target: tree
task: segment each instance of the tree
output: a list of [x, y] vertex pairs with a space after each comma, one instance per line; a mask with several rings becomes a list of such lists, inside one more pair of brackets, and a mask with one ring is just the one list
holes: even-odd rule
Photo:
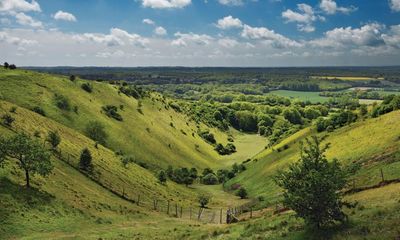
[[88, 83], [83, 83], [81, 86], [81, 88], [85, 91], [89, 93], [92, 93], [93, 89], [92, 85]]
[[361, 104], [360, 107], [360, 115], [364, 117], [365, 116], [368, 114], [368, 109], [366, 104]]
[[56, 149], [59, 144], [60, 144], [61, 140], [61, 138], [58, 132], [56, 131], [50, 131], [47, 136], [46, 141], [50, 143], [53, 149]]
[[305, 219], [306, 223], [319, 228], [328, 224], [338, 221], [343, 222], [347, 217], [342, 210], [342, 206], [349, 206], [349, 204], [342, 201], [343, 195], [341, 191], [345, 186], [347, 174], [341, 167], [337, 160], [328, 162], [324, 154], [329, 145], [322, 147], [320, 145], [320, 141], [315, 135], [310, 139], [306, 139], [307, 146], [301, 145], [301, 157], [299, 162], [292, 164], [287, 171], [281, 172], [276, 176], [275, 180], [278, 185], [284, 189], [284, 205], [289, 208], [295, 211], [298, 217]]
[[237, 195], [238, 196], [242, 199], [243, 199], [247, 198], [248, 194], [246, 189], [243, 187], [242, 187], [238, 190]]
[[91, 172], [93, 169], [92, 161], [92, 157], [90, 152], [88, 148], [84, 148], [81, 153], [80, 158], [79, 166], [81, 170], [88, 172]]
[[173, 167], [170, 165], [169, 165], [166, 171], [167, 177], [172, 180], [174, 178], [174, 174]]
[[167, 180], [167, 176], [165, 172], [165, 170], [164, 172], [163, 170], [159, 172], [157, 177], [160, 182], [160, 183], [165, 184]]
[[8, 68], [12, 70], [13, 70], [17, 68], [15, 64], [10, 64]]
[[76, 79], [75, 75], [71, 75], [69, 78], [71, 82], [72, 80], [72, 82], [76, 80]]
[[199, 195], [198, 200], [201, 207], [202, 208], [206, 208], [208, 204], [210, 201], [210, 197], [206, 195], [202, 194], [203, 195]]
[[100, 144], [105, 145], [108, 136], [106, 132], [105, 133], [105, 128], [103, 124], [97, 121], [91, 121], [86, 125], [86, 129], [85, 132], [88, 137]]
[[214, 173], [210, 173], [206, 175], [202, 178], [203, 183], [207, 185], [213, 185], [218, 184], [219, 181], [217, 177]]
[[33, 175], [38, 174], [42, 176], [46, 176], [50, 174], [53, 168], [53, 166], [50, 160], [50, 155], [47, 150], [43, 147], [41, 143], [36, 140], [31, 139], [30, 137], [24, 133], [20, 133], [7, 140], [2, 140], [1, 147], [1, 151], [0, 155], [7, 156], [14, 159], [18, 160], [18, 165], [25, 173], [26, 185], [28, 189], [30, 186], [30, 177]]
[[9, 63], [7, 62], [4, 63], [4, 68], [7, 69], [9, 68]]

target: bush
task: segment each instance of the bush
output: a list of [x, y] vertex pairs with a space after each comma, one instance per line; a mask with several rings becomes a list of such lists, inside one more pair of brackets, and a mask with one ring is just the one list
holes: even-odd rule
[[199, 195], [198, 200], [201, 208], [206, 208], [208, 204], [210, 201], [210, 196], [202, 194], [203, 195]]
[[50, 131], [46, 139], [46, 141], [50, 143], [53, 149], [57, 148], [57, 147], [60, 143], [61, 142], [61, 138], [57, 131]]
[[203, 184], [210, 185], [214, 185], [219, 183], [219, 181], [217, 177], [214, 173], [210, 173], [206, 175], [205, 175], [202, 179]]
[[160, 183], [165, 184], [167, 180], [167, 176], [165, 172], [166, 171], [161, 171], [159, 172], [157, 177]]
[[90, 152], [88, 148], [84, 148], [81, 153], [80, 157], [79, 166], [80, 169], [87, 172], [91, 172], [93, 169], [92, 161], [92, 157]]
[[11, 127], [12, 123], [16, 120], [9, 114], [4, 114], [2, 117], [3, 126], [4, 125], [8, 127]]
[[81, 86], [82, 89], [89, 93], [92, 93], [93, 89], [92, 85], [88, 83], [83, 83]]
[[71, 75], [69, 78], [69, 80], [73, 82], [73, 81], [77, 80], [76, 79], [75, 75]]
[[70, 102], [68, 98], [62, 95], [56, 94], [55, 93], [54, 99], [55, 103], [58, 108], [62, 110], [69, 111], [71, 110], [71, 106]]
[[247, 198], [248, 194], [246, 189], [243, 187], [241, 187], [238, 191], [236, 195], [240, 197], [242, 199], [243, 199]]
[[43, 116], [46, 116], [46, 114], [44, 110], [40, 107], [39, 106], [35, 106], [32, 110], [32, 111], [37, 113]]
[[108, 106], [103, 106], [102, 108], [105, 113], [108, 117], [113, 118], [118, 121], [123, 121], [123, 120], [122, 116], [118, 113], [118, 108], [116, 106], [110, 105], [106, 105]]
[[10, 64], [8, 68], [11, 70], [17, 69], [16, 65], [14, 64]]
[[16, 113], [17, 107], [14, 106], [10, 108], [10, 113]]
[[212, 144], [215, 144], [216, 142], [214, 135], [208, 131], [202, 131], [204, 132], [199, 132], [199, 136], [201, 137], [208, 142]]
[[127, 167], [128, 164], [134, 163], [134, 158], [130, 156], [125, 156], [121, 158], [121, 162], [124, 167]]
[[91, 121], [86, 125], [86, 129], [85, 132], [87, 136], [98, 143], [103, 144], [101, 145], [106, 145], [106, 141], [108, 136], [106, 132], [105, 133], [105, 128], [103, 124], [97, 121]]

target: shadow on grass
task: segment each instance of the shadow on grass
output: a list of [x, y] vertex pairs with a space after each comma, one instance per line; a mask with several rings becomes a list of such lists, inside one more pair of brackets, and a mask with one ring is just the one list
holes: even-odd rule
[[347, 222], [345, 223], [332, 225], [328, 227], [321, 228], [319, 229], [311, 227], [306, 227], [304, 230], [303, 235], [304, 239], [317, 240], [318, 240], [322, 239], [327, 240], [331, 239], [338, 234], [347, 231], [353, 227], [355, 227], [350, 223], [352, 222]]
[[[4, 178], [0, 178], [0, 195], [6, 196], [8, 195], [10, 200], [15, 204], [22, 205], [27, 208], [31, 208], [32, 209], [41, 206], [49, 204], [55, 197], [48, 193], [33, 187], [29, 188], [29, 189], [24, 186], [19, 185], [13, 182], [8, 179], [3, 177]], [[0, 206], [5, 203], [1, 201]], [[2, 208], [0, 211], [7, 210]]]

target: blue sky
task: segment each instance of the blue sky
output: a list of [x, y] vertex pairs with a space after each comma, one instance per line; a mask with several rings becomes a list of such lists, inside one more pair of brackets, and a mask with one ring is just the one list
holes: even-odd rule
[[19, 65], [129, 66], [264, 66], [377, 65], [398, 65], [400, 58], [400, 0], [305, 0], [299, 1], [285, 0], [86, 0], [0, 0], [0, 51], [4, 61], [14, 62]]

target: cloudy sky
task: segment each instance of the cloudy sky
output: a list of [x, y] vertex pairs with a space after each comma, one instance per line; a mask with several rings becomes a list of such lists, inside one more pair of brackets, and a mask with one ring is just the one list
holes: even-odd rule
[[240, 66], [257, 66], [261, 67], [280, 66], [323, 66], [400, 65], [400, 0], [205, 0], [0, 0], [0, 61], [6, 61], [25, 66]]

